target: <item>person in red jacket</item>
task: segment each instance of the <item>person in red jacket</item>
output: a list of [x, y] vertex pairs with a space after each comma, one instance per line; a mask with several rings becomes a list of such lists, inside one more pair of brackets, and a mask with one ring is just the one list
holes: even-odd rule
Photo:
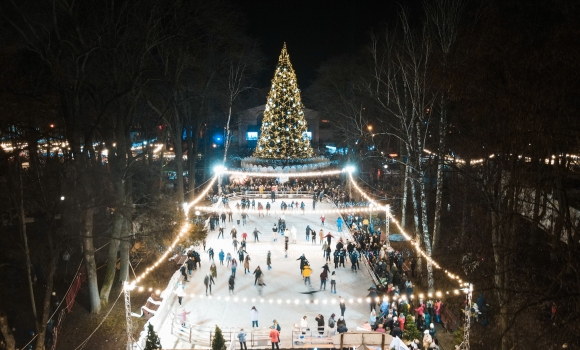
[[398, 320], [399, 320], [399, 326], [404, 333], [406, 319], [404, 314], [401, 314]]
[[272, 346], [272, 350], [274, 350], [274, 348], [275, 346], [277, 350], [279, 350], [279, 338], [280, 334], [278, 330], [271, 327], [269, 335], [269, 337], [271, 341]]

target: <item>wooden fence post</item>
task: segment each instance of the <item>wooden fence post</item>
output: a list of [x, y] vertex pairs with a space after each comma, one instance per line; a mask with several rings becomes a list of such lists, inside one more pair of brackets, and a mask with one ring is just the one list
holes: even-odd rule
[[341, 333], [340, 342], [340, 349], [342, 350], [343, 348], [344, 340], [343, 342], [344, 333]]

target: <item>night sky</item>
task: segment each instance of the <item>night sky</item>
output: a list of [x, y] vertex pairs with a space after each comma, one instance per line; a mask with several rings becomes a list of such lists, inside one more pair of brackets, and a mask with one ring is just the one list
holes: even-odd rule
[[236, 4], [245, 14], [248, 22], [246, 34], [260, 41], [266, 58], [266, 71], [260, 81], [261, 84], [268, 85], [284, 41], [287, 45], [293, 67], [297, 73], [300, 89], [306, 88], [315, 77], [319, 65], [332, 57], [355, 52], [367, 44], [371, 30], [380, 28], [382, 24], [392, 23], [401, 5], [407, 7], [411, 6], [416, 7], [419, 1], [370, 0], [344, 1], [311, 0], [307, 1], [297, 0], [293, 1], [265, 0], [243, 0]]

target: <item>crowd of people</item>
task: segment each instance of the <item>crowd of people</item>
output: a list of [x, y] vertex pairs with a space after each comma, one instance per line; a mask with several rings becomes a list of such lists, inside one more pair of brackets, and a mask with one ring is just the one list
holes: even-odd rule
[[[261, 297], [265, 286], [264, 273], [259, 265], [251, 271], [250, 266], [251, 259], [246, 250], [249, 238], [243, 227], [247, 225], [246, 209], [259, 209], [258, 217], [268, 216], [276, 197], [276, 191], [312, 191], [312, 208], [327, 195], [339, 207], [353, 207], [353, 212], [338, 217], [336, 221], [337, 232], [342, 232], [343, 226], [349, 227], [352, 239], [336, 238], [331, 232], [324, 228], [326, 219], [323, 214], [320, 218], [320, 231], [307, 226], [305, 231], [306, 241], [320, 245], [326, 262], [322, 267], [319, 275], [320, 287], [316, 288], [312, 286], [316, 268], [310, 265], [304, 254], [300, 258], [300, 271], [304, 284], [310, 288], [309, 294], [313, 297], [316, 292], [325, 291], [327, 286], [332, 294], [337, 294], [337, 280], [342, 268], [358, 274], [363, 263], [368, 263], [376, 282], [367, 292], [371, 301], [368, 322], [360, 327], [402, 338], [405, 327], [411, 321], [424, 336], [410, 346], [423, 349], [438, 349], [435, 324], [440, 321], [440, 312], [442, 304], [440, 300], [410, 299], [414, 286], [412, 280], [415, 276], [416, 259], [411, 257], [408, 252], [388, 251], [381, 241], [381, 228], [374, 229], [368, 213], [358, 213], [355, 208], [366, 204], [351, 201], [338, 178], [331, 179], [314, 178], [302, 181], [297, 180], [278, 185], [270, 179], [253, 179], [244, 183], [229, 183], [223, 191], [246, 191], [272, 192], [271, 202], [244, 196], [236, 206], [235, 218], [227, 196], [222, 196], [220, 209], [208, 217], [209, 232], [219, 230], [218, 239], [224, 239], [226, 222], [233, 225], [229, 233], [234, 253], [225, 253], [222, 249], [218, 254], [219, 264], [231, 269], [228, 279], [229, 293], [235, 295], [236, 271], [239, 264], [243, 265], [245, 274], [254, 275], [254, 285]], [[331, 335], [348, 331], [345, 318], [346, 302], [339, 296], [340, 317], [333, 312], [326, 318], [320, 313], [315, 318], [317, 333]], [[188, 259], [181, 270], [183, 280], [176, 290], [180, 306], [182, 302], [184, 284], [191, 278], [194, 270], [201, 267], [201, 256], [194, 248], [187, 251]], [[296, 243], [297, 230], [295, 226], [288, 227], [283, 214], [272, 224], [273, 242], [283, 238], [286, 253], [289, 242]], [[206, 250], [204, 240], [204, 251], [208, 253], [211, 263], [209, 272], [202, 276], [207, 295], [211, 295], [217, 274], [212, 247]], [[305, 210], [306, 204], [304, 199], [294, 200], [279, 200], [281, 211], [294, 210]], [[275, 321], [270, 336], [273, 348], [279, 346], [280, 326]], [[294, 327], [305, 334], [310, 328], [306, 315]], [[257, 312], [254, 307], [251, 312], [253, 327], [258, 325]], [[259, 242], [262, 233], [255, 227], [252, 233], [255, 242]], [[245, 347], [245, 333], [242, 329], [239, 333], [240, 346]], [[266, 257], [267, 269], [271, 270], [272, 258], [269, 250]], [[238, 228], [242, 233], [238, 242]], [[183, 313], [184, 324], [187, 314]], [[406, 300], [399, 297], [406, 295]]]

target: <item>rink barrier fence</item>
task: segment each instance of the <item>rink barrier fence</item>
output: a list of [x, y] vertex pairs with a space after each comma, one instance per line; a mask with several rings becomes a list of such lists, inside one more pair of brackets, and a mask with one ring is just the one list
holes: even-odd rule
[[[205, 347], [210, 347], [215, 335], [215, 327], [209, 327], [185, 322], [185, 327], [181, 325], [181, 320], [172, 311], [170, 315], [171, 321], [171, 334], [194, 345]], [[246, 333], [246, 342], [249, 347], [270, 347], [269, 334], [269, 328], [265, 328], [254, 329]], [[238, 341], [237, 335], [240, 327], [222, 327], [221, 330], [224, 337], [227, 348], [234, 350]]]
[[[381, 285], [380, 281], [372, 269], [365, 254], [361, 254], [360, 257], [362, 264], [373, 281], [373, 282], [377, 287]], [[354, 237], [349, 226], [350, 225], [343, 225], [343, 230], [342, 228], [341, 236], [346, 236], [350, 240], [355, 241]], [[331, 200], [331, 198], [326, 195], [325, 194], [325, 198], [336, 208], [336, 204]], [[341, 213], [338, 214], [342, 219], [345, 224], [347, 222]], [[346, 259], [350, 260], [347, 253]], [[346, 235], [342, 234], [346, 232]]]

